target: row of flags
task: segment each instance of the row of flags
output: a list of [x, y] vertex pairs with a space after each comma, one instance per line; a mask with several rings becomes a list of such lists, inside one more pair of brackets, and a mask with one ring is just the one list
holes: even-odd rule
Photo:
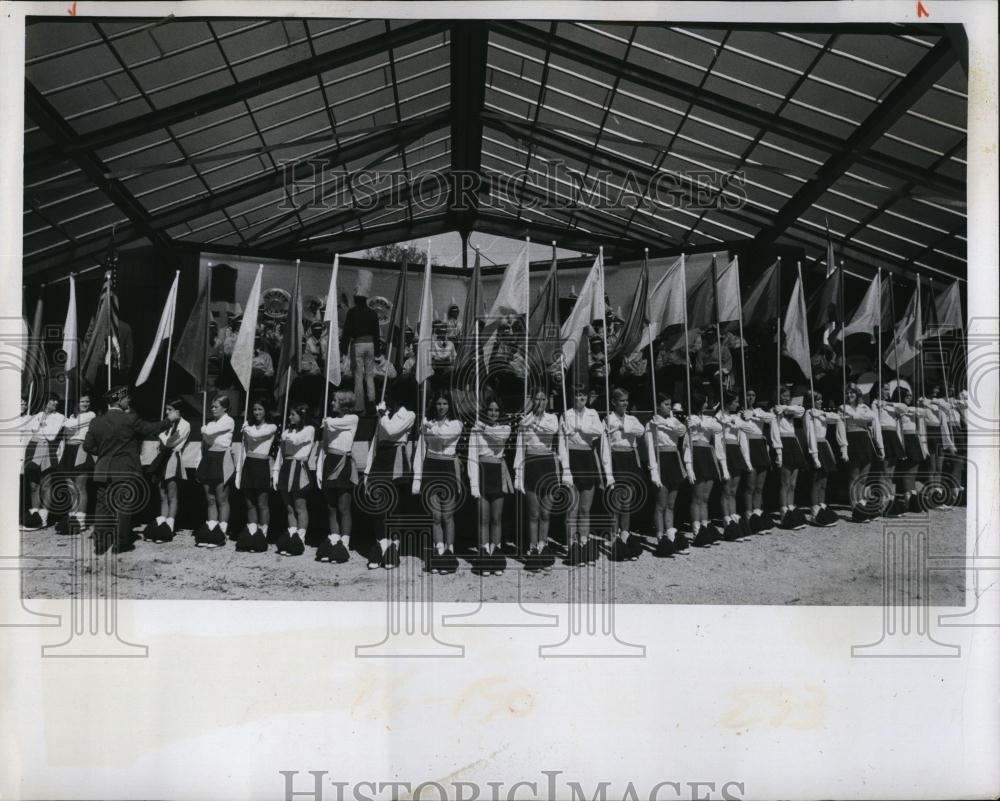
[[[899, 322], [895, 323], [891, 283], [882, 281], [881, 273], [870, 283], [860, 304], [847, 320], [842, 307], [843, 269], [834, 269], [831, 246], [826, 279], [808, 301], [798, 275], [782, 320], [780, 310], [780, 261], [773, 262], [752, 285], [746, 298], [741, 299], [738, 257], [721, 265], [713, 254], [656, 262], [663, 274], [650, 286], [650, 263], [644, 258], [623, 328], [608, 346], [608, 358], [638, 353], [670, 327], [680, 327], [680, 335], [715, 324], [738, 322], [750, 328], [780, 320], [785, 354], [796, 362], [807, 377], [811, 370], [810, 335], [821, 331], [825, 344], [856, 334], [868, 334], [874, 344], [876, 332], [892, 332], [882, 356], [885, 364], [898, 372], [917, 357], [919, 342], [931, 334], [963, 329], [959, 282], [928, 298], [920, 281]], [[554, 252], [549, 272], [532, 302], [529, 290], [529, 243], [505, 269], [499, 290], [479, 329], [483, 304], [480, 260], [477, 252], [466, 303], [458, 365], [466, 365], [480, 350], [468, 344], [481, 335], [487, 338], [483, 351], [488, 361], [501, 321], [515, 316], [528, 320], [526, 336], [536, 342], [545, 364], [551, 364], [561, 350], [563, 369], [567, 369], [587, 351], [586, 330], [606, 318], [603, 253], [596, 257], [568, 318], [560, 324], [557, 263]], [[102, 366], [120, 365], [121, 351], [118, 305], [111, 270], [106, 271], [97, 308], [79, 352], [75, 281], [71, 275], [63, 345], [66, 375], [79, 366], [81, 376], [93, 387]], [[204, 382], [207, 366], [211, 269], [169, 359], [200, 383]], [[284, 396], [301, 358], [302, 299], [297, 268], [276, 371], [275, 396]], [[262, 266], [248, 294], [243, 319], [232, 353], [231, 366], [242, 387], [249, 389], [261, 292]], [[148, 381], [164, 347], [169, 350], [176, 322], [179, 271], [170, 286], [151, 348], [136, 378], [136, 386]], [[421, 292], [415, 372], [418, 383], [430, 377], [433, 309], [429, 252]], [[323, 320], [328, 324], [327, 373], [330, 383], [340, 383], [340, 361], [328, 355], [340, 352], [337, 292], [339, 258], [334, 261]], [[405, 305], [408, 270], [405, 263], [396, 287], [388, 336], [388, 358], [400, 371], [404, 355]], [[38, 300], [31, 329], [25, 379], [40, 391], [45, 360], [30, 348], [41, 349], [42, 301]]]

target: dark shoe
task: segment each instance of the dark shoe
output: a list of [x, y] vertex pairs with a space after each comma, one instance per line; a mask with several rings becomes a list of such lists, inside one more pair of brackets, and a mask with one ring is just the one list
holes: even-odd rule
[[830, 527], [834, 526], [838, 523], [840, 518], [833, 510], [828, 507], [822, 507], [819, 511], [819, 516], [820, 524], [824, 527]]
[[742, 530], [738, 522], [730, 521], [725, 526], [723, 530], [723, 539], [729, 542], [737, 540], [743, 535]]
[[719, 528], [711, 523], [703, 528], [707, 544], [717, 542], [722, 540], [723, 535]]
[[805, 528], [807, 524], [807, 519], [804, 511], [800, 509], [794, 509], [791, 511], [793, 523], [793, 528], [797, 530], [801, 530]]
[[590, 537], [584, 546], [582, 546], [584, 554], [585, 561], [590, 564], [596, 563], [599, 557], [600, 553], [598, 542], [595, 538]]
[[159, 544], [171, 542], [174, 538], [175, 534], [172, 528], [165, 522], [158, 525], [151, 535], [147, 535], [146, 539], [152, 542]]
[[399, 566], [400, 562], [400, 549], [399, 544], [396, 540], [391, 540], [384, 556], [384, 565], [387, 570], [393, 569]]
[[644, 551], [644, 540], [640, 535], [630, 532], [626, 545], [629, 560], [634, 561], [638, 560]]
[[332, 559], [333, 544], [327, 537], [319, 545], [316, 550], [315, 561], [319, 562], [330, 563]]
[[[244, 527], [240, 531], [236, 541], [235, 550], [238, 552], [255, 552], [255, 539], [256, 535], [252, 535], [248, 528]], [[263, 534], [258, 530], [256, 534], [263, 538]], [[265, 547], [266, 549], [266, 540]]]
[[577, 566], [585, 562], [584, 550], [578, 541], [573, 541], [568, 548], [568, 553], [566, 563], [569, 566]]
[[690, 544], [687, 535], [680, 531], [675, 534], [675, 539], [673, 545], [673, 552], [677, 553], [688, 550]]
[[555, 565], [555, 555], [547, 542], [540, 550], [540, 557], [543, 570], [549, 570]]
[[761, 515], [755, 514], [751, 514], [747, 520], [750, 531], [754, 534], [759, 534], [763, 532], [763, 528], [764, 522]]
[[196, 543], [197, 544], [202, 540], [208, 535], [208, 527], [206, 523], [204, 523], [192, 532]]
[[[235, 542], [239, 537], [241, 530], [237, 530], [231, 526], [227, 526], [227, 532], [226, 532], [228, 540]], [[243, 529], [247, 528], [244, 525]]]
[[70, 533], [69, 529], [72, 519], [73, 518], [67, 517], [68, 518], [63, 518], [56, 522], [54, 527], [54, 531], [57, 535], [66, 536]]
[[532, 547], [529, 550], [524, 560], [524, 569], [529, 572], [533, 572], [541, 570], [543, 561], [540, 553], [536, 548]]
[[43, 527], [43, 522], [40, 515], [36, 512], [31, 512], [25, 516], [23, 527], [28, 530], [36, 530]]
[[[447, 549], [443, 555], [445, 569], [440, 572], [450, 574], [456, 573], [459, 568], [459, 561], [457, 557], [451, 549]], [[393, 549], [390, 545], [390, 551]]]
[[662, 558], [668, 557], [672, 555], [674, 550], [674, 545], [665, 534], [664, 536], [659, 537], [654, 552], [654, 556]]
[[[331, 552], [331, 562], [338, 564], [342, 564], [348, 562], [350, 558], [348, 549], [344, 544], [342, 540], [338, 540], [332, 547]], [[398, 547], [396, 548], [397, 554], [397, 565], [398, 563]]]
[[277, 548], [279, 555], [295, 557], [304, 554], [305, 547], [302, 539], [298, 533], [290, 534], [286, 533], [279, 542]]
[[742, 517], [738, 520], [741, 531], [741, 537], [751, 537], [758, 532], [753, 527], [750, 518]]
[[196, 546], [208, 548], [216, 548], [225, 546], [226, 542], [226, 536], [219, 526], [214, 526], [210, 529], [206, 529], [206, 533], [200, 538], [196, 537]]
[[712, 536], [708, 526], [702, 526], [693, 533], [692, 544], [696, 547], [704, 547], [710, 545], [712, 541]]
[[111, 549], [114, 539], [114, 534], [110, 532], [99, 532], [95, 531], [93, 537], [95, 554], [100, 555], [104, 554]]
[[493, 554], [490, 558], [490, 566], [494, 575], [502, 575], [507, 567], [507, 561], [506, 557], [499, 548], [496, 548]]
[[371, 547], [368, 556], [368, 561], [367, 566], [370, 570], [384, 567], [384, 555], [381, 546], [378, 542], [374, 542]]
[[628, 560], [628, 548], [625, 542], [623, 542], [620, 536], [615, 535], [611, 546], [609, 558], [613, 561], [619, 562]]
[[856, 506], [852, 508], [851, 522], [857, 524], [867, 524], [871, 522], [872, 518], [869, 513]]
[[908, 511], [917, 514], [922, 514], [926, 511], [922, 505], [918, 494], [914, 493], [910, 498]]
[[473, 573], [481, 575], [488, 574], [490, 570], [490, 556], [485, 546], [480, 546], [475, 556], [471, 557], [470, 561]]

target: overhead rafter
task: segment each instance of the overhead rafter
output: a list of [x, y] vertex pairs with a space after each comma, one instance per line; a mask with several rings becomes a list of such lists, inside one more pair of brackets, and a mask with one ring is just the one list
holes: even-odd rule
[[616, 248], [604, 237], [582, 230], [552, 225], [523, 218], [519, 220], [513, 217], [481, 211], [477, 218], [475, 231], [518, 239], [531, 237], [540, 242], [547, 243], [554, 240], [560, 247], [594, 253], [603, 245], [607, 251], [617, 252]]
[[327, 71], [353, 64], [394, 47], [400, 47], [448, 30], [448, 23], [434, 20], [402, 25], [387, 33], [358, 40], [347, 46], [294, 63], [148, 113], [123, 123], [118, 123], [78, 136], [65, 147], [47, 146], [25, 154], [24, 160], [26, 172], [69, 158], [76, 151], [94, 151], [129, 140], [231, 105]]
[[[691, 103], [698, 107], [756, 128], [762, 128], [795, 142], [826, 153], [838, 153], [843, 145], [843, 140], [831, 134], [771, 113], [760, 108], [685, 82], [668, 74], [616, 58], [582, 44], [559, 37], [550, 37], [544, 32], [522, 23], [498, 20], [490, 23], [493, 30], [518, 41], [542, 49], [549, 47], [554, 54], [611, 75], [617, 75], [637, 85]], [[942, 195], [964, 198], [965, 184], [942, 175], [930, 175], [905, 160], [884, 154], [865, 153], [857, 160], [861, 164], [900, 180], [914, 180]]]
[[451, 170], [448, 208], [457, 229], [466, 233], [473, 228], [482, 183], [481, 166], [483, 122], [481, 117], [485, 96], [489, 28], [487, 23], [476, 21], [459, 21], [452, 25], [450, 36], [451, 158]]
[[814, 178], [802, 185], [776, 216], [771, 224], [760, 231], [755, 238], [763, 244], [771, 243], [818, 200], [853, 165], [862, 159], [871, 146], [897, 122], [955, 62], [956, 55], [947, 39], [941, 39], [906, 76], [901, 79], [868, 117], [843, 143], [842, 147], [829, 158], [817, 172]]
[[[77, 148], [71, 155], [73, 162], [114, 204], [130, 221], [140, 235], [148, 239], [155, 246], [169, 250], [171, 245], [169, 237], [153, 225], [148, 213], [122, 183], [116, 179], [105, 177], [106, 167], [100, 159], [88, 150]], [[57, 147], [67, 147], [75, 141], [76, 134], [71, 127], [30, 81], [25, 80], [25, 112], [53, 141]], [[105, 234], [102, 239], [106, 248], [108, 239]], [[75, 243], [70, 247], [75, 249]]]
[[[175, 226], [266, 194], [293, 182], [309, 183], [314, 180], [314, 172], [346, 164], [392, 147], [404, 146], [446, 124], [448, 116], [447, 111], [409, 120], [396, 128], [386, 128], [370, 135], [351, 140], [347, 144], [318, 153], [293, 167], [289, 172], [274, 171], [224, 190], [183, 203], [148, 217], [148, 224], [160, 230], [168, 230]], [[79, 239], [74, 243], [39, 256], [25, 259], [25, 273], [33, 276], [54, 267], [96, 256], [106, 248], [107, 235], [102, 233]], [[133, 223], [118, 227], [115, 240], [123, 244], [148, 236], [138, 224]]]

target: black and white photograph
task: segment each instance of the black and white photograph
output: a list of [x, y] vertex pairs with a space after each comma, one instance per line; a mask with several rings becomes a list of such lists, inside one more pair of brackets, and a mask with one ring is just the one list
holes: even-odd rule
[[[3, 196], [3, 597], [14, 604], [3, 637], [29, 637], [45, 695], [43, 760], [59, 741], [58, 776], [26, 778], [9, 797], [180, 797], [176, 776], [157, 784], [136, 766], [154, 758], [171, 771], [197, 750], [180, 723], [138, 738], [98, 771], [85, 796], [66, 789], [97, 747], [68, 736], [102, 724], [67, 699], [71, 674], [102, 688], [113, 673], [150, 684], [151, 700], [182, 697], [177, 713], [209, 739], [217, 674], [235, 674], [226, 696], [269, 710], [228, 717], [235, 743], [264, 736], [266, 721], [311, 709], [288, 685], [259, 701], [265, 675], [314, 685], [331, 734], [348, 753], [385, 737], [352, 771], [334, 750], [290, 757], [306, 726], [257, 766], [269, 783], [219, 786], [217, 798], [417, 798], [377, 789], [360, 765], [444, 783], [440, 798], [522, 798], [483, 784], [489, 767], [544, 788], [533, 798], [656, 797], [657, 780], [684, 779], [670, 798], [885, 797], [996, 797], [996, 751], [963, 752], [958, 729], [997, 734], [995, 681], [982, 684], [982, 660], [996, 668], [997, 396], [996, 5], [926, 0], [912, 3], [50, 3], [2, 4], [5, 42]], [[895, 657], [935, 689], [981, 646], [970, 678], [993, 693], [974, 725], [950, 707], [949, 741], [934, 755], [928, 722], [892, 710]], [[921, 732], [920, 754], [892, 756], [890, 776], [866, 767], [837, 703], [884, 691], [881, 725]], [[500, 726], [504, 744], [486, 738], [396, 756], [394, 703], [408, 707], [398, 724], [414, 738], [421, 709], [452, 716], [435, 733]], [[634, 739], [568, 756], [552, 745], [534, 762], [518, 757], [518, 737], [561, 738], [586, 711], [588, 736]], [[833, 730], [850, 787], [820, 770], [805, 780], [790, 749]], [[477, 685], [459, 664], [528, 640], [538, 673], [519, 676], [501, 656]], [[653, 777], [661, 725], [683, 746], [667, 775]], [[772, 780], [760, 779], [751, 742], [783, 762]], [[734, 684], [717, 695], [690, 655]], [[719, 728], [728, 744], [685, 762]], [[364, 677], [368, 657], [405, 660]], [[593, 770], [599, 753], [612, 764], [603, 791]], [[688, 784], [715, 764], [707, 796]], [[924, 784], [918, 764], [952, 766]], [[581, 673], [556, 656], [592, 659]], [[546, 692], [569, 694], [542, 715]], [[170, 665], [171, 637], [190, 637]], [[314, 774], [341, 769], [341, 786]]]

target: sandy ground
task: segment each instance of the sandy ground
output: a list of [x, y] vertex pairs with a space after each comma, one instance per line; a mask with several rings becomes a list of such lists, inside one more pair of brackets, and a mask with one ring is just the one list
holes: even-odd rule
[[[637, 562], [611, 563], [603, 556], [595, 567], [568, 568], [559, 561], [549, 574], [528, 574], [511, 558], [504, 576], [479, 577], [464, 558], [458, 574], [432, 577], [434, 598], [441, 601], [566, 602], [570, 570], [578, 580], [592, 570], [593, 581], [604, 583], [613, 569], [615, 600], [622, 603], [880, 605], [883, 598], [883, 524], [878, 521], [864, 526], [842, 521], [835, 527], [786, 531], [780, 530], [731, 543], [722, 542], [664, 559], [655, 558], [649, 549]], [[387, 597], [389, 571], [367, 569], [364, 557], [352, 551], [349, 563], [336, 565], [314, 562], [312, 547], [298, 558], [280, 557], [273, 548], [266, 554], [237, 553], [231, 544], [213, 551], [195, 547], [190, 531], [181, 531], [173, 543], [158, 545], [138, 541], [135, 551], [119, 556], [118, 589], [120, 597], [134, 599], [167, 599], [377, 601]], [[66, 598], [69, 594], [72, 561], [80, 547], [49, 529], [23, 533], [23, 594], [25, 598]], [[915, 531], [929, 524], [929, 556], [965, 555], [965, 509], [934, 510], [925, 520], [913, 514], [891, 524], [896, 531], [909, 522]], [[965, 575], [960, 569], [930, 570], [928, 591], [932, 605], [963, 606], [965, 601]], [[415, 585], [426, 579], [417, 557], [405, 556], [394, 581]], [[459, 542], [471, 542], [470, 532], [459, 532]], [[458, 548], [460, 558], [470, 555], [469, 547]], [[90, 561], [85, 559], [84, 574], [92, 572]], [[78, 542], [92, 554], [90, 541]]]

